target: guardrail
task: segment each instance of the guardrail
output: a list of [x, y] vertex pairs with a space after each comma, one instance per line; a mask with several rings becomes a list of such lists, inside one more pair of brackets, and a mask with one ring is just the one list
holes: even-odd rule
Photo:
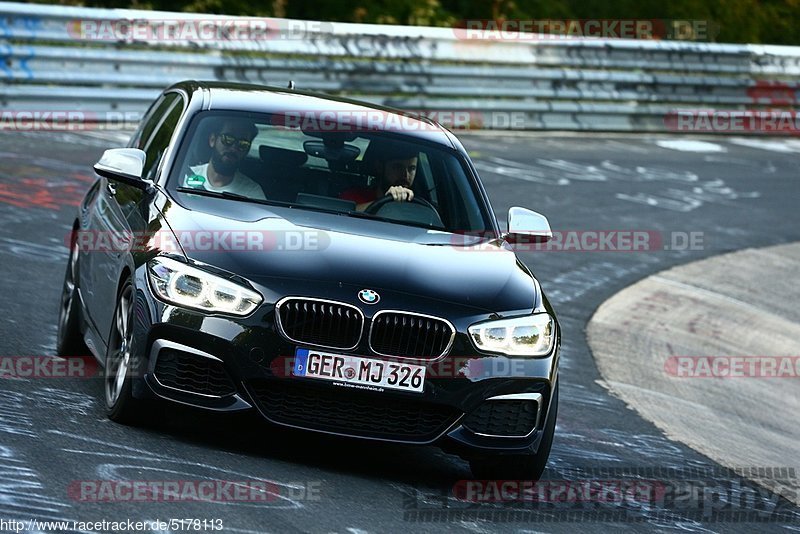
[[[462, 31], [448, 28], [411, 27], [214, 16], [210, 15], [36, 5], [0, 2], [0, 107], [4, 110], [71, 110], [138, 113], [168, 84], [187, 78], [251, 82], [283, 86], [293, 79], [299, 88], [346, 95], [386, 105], [432, 113], [470, 116], [470, 127], [533, 129], [659, 131], [672, 129], [667, 118], [677, 109], [763, 110], [776, 107], [794, 113], [800, 90], [800, 47], [789, 47], [660, 41], [564, 39], [525, 34], [514, 40], [469, 39]], [[249, 39], [238, 39], [232, 24], [249, 28]], [[211, 39], [196, 29], [208, 29]]]

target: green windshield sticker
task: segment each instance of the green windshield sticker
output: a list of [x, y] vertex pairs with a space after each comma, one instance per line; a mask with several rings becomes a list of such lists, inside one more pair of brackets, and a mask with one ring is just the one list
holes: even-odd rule
[[191, 187], [196, 187], [203, 188], [206, 180], [205, 177], [195, 174], [186, 178], [186, 184]]

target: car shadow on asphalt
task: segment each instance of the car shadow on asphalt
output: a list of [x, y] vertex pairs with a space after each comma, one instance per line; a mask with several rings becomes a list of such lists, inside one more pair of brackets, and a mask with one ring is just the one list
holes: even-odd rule
[[253, 410], [236, 413], [215, 413], [162, 401], [158, 401], [158, 409], [163, 414], [138, 426], [137, 431], [167, 435], [188, 445], [269, 460], [296, 464], [303, 467], [312, 467], [340, 474], [376, 479], [389, 479], [394, 482], [438, 485], [472, 477], [467, 462], [454, 455], [445, 454], [436, 446], [407, 445], [349, 438], [283, 427], [269, 423]]

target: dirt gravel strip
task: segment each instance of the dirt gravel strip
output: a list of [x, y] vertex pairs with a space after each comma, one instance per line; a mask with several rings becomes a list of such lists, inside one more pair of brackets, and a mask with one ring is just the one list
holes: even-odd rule
[[[800, 469], [800, 284], [800, 243], [757, 249], [747, 249], [683, 265], [649, 276], [614, 295], [599, 307], [587, 326], [588, 342], [602, 377], [601, 384], [668, 435], [727, 467], [750, 469], [764, 466]], [[753, 481], [800, 505], [800, 486], [795, 475], [786, 480], [748, 477]]]

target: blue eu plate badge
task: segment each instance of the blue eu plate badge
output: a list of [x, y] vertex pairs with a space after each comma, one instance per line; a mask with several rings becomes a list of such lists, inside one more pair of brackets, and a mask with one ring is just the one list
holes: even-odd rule
[[296, 349], [295, 360], [293, 370], [293, 374], [296, 376], [306, 376], [307, 364], [309, 349], [303, 349], [299, 348]]

